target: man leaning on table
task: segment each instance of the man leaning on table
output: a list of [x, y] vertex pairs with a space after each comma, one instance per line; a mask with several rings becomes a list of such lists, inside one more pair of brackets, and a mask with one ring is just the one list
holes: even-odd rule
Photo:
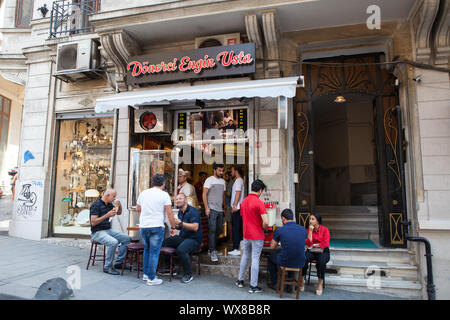
[[160, 285], [163, 281], [156, 276], [156, 271], [158, 263], [160, 251], [164, 237], [164, 222], [166, 215], [172, 227], [176, 224], [172, 212], [172, 204], [169, 194], [165, 191], [166, 177], [161, 174], [155, 174], [151, 179], [151, 188], [142, 191], [137, 200], [136, 212], [140, 213], [139, 228], [140, 226], [140, 233], [145, 245], [143, 256], [143, 269], [144, 273], [143, 280], [147, 282], [147, 286]]
[[[92, 240], [106, 246], [105, 262], [103, 272], [113, 275], [121, 274], [114, 269], [121, 269], [126, 253], [126, 246], [131, 240], [129, 236], [111, 229], [110, 218], [113, 218], [116, 214], [119, 215], [122, 213], [122, 207], [119, 200], [116, 201], [116, 191], [113, 189], [108, 189], [101, 198], [96, 201], [91, 205], [90, 210], [91, 236]], [[113, 268], [113, 263], [116, 247], [121, 244], [116, 261]], [[118, 207], [116, 209], [113, 203], [116, 203]]]
[[[299, 225], [295, 222], [293, 212], [289, 209], [284, 209], [281, 214], [281, 218], [283, 225], [282, 227], [277, 229], [274, 233], [270, 248], [273, 249], [277, 248], [278, 244], [281, 243], [281, 250], [277, 250], [276, 252], [270, 254], [269, 259], [269, 264], [268, 264], [271, 281], [270, 287], [275, 290], [275, 287], [277, 283], [277, 272], [278, 266], [282, 266], [290, 268], [303, 268], [305, 261], [305, 254], [306, 230], [303, 226]], [[302, 292], [304, 289], [304, 279], [302, 275], [300, 275], [301, 289]]]

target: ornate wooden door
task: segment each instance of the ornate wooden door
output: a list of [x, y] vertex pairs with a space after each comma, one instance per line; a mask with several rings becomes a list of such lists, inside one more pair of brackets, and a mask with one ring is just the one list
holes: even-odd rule
[[370, 54], [357, 56], [348, 56], [310, 61], [303, 64], [303, 74], [305, 78], [305, 87], [298, 89], [295, 101], [294, 116], [295, 132], [294, 136], [295, 154], [295, 172], [297, 176], [297, 182], [295, 187], [296, 197], [296, 217], [299, 224], [305, 225], [309, 214], [315, 210], [314, 147], [313, 125], [314, 121], [313, 102], [319, 97], [326, 95], [344, 95], [348, 93], [359, 93], [372, 96], [374, 103], [374, 123], [376, 130], [377, 161], [378, 175], [378, 195], [380, 242], [383, 247], [403, 247], [407, 245], [404, 236], [403, 222], [407, 220], [404, 183], [404, 165], [401, 118], [398, 106], [398, 95], [394, 84], [395, 78], [380, 62], [381, 54]]

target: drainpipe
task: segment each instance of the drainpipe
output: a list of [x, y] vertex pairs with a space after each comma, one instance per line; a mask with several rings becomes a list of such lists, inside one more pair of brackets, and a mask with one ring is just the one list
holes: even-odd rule
[[416, 237], [408, 236], [407, 234], [406, 239], [409, 241], [417, 242], [421, 242], [425, 244], [425, 248], [426, 252], [425, 255], [427, 263], [427, 288], [428, 300], [436, 300], [435, 293], [435, 288], [433, 278], [432, 265], [432, 261], [431, 246], [429, 240], [423, 237]]

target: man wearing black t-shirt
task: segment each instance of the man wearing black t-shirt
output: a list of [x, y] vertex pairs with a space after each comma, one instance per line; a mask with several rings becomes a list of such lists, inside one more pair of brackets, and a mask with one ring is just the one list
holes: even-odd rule
[[[114, 268], [118, 269], [122, 269], [122, 264], [126, 254], [126, 246], [131, 240], [129, 236], [125, 234], [112, 230], [110, 221], [116, 214], [119, 215], [122, 213], [122, 207], [119, 200], [118, 202], [117, 200], [118, 208], [113, 207], [116, 197], [116, 191], [112, 189], [108, 189], [101, 198], [92, 204], [90, 210], [91, 234], [92, 240], [106, 246], [106, 254], [104, 267], [103, 271], [109, 274], [116, 275], [120, 274]], [[113, 267], [113, 262], [116, 248], [120, 242], [121, 244], [116, 262]]]

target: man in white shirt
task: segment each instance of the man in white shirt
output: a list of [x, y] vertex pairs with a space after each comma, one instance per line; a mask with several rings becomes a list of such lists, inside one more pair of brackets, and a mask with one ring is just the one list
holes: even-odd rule
[[[196, 208], [198, 207], [198, 201], [195, 188], [193, 185], [188, 183], [187, 178], [187, 172], [180, 168], [179, 170], [178, 177], [178, 182], [179, 184], [177, 188], [177, 194], [182, 193], [188, 198], [188, 203], [190, 205]], [[190, 199], [189, 198], [192, 198], [192, 200]]]
[[224, 165], [213, 163], [213, 169], [214, 175], [208, 178], [205, 182], [203, 189], [203, 201], [205, 208], [205, 213], [209, 220], [208, 227], [209, 225], [208, 243], [211, 259], [211, 261], [216, 262], [218, 261], [216, 248], [217, 238], [222, 233], [224, 216], [224, 211], [226, 192], [226, 184], [223, 178], [223, 173]]
[[147, 281], [147, 285], [157, 285], [162, 284], [162, 280], [156, 277], [156, 271], [158, 263], [160, 251], [164, 237], [164, 223], [166, 214], [172, 227], [176, 226], [172, 211], [172, 206], [170, 197], [168, 193], [164, 191], [166, 179], [164, 175], [158, 173], [152, 177], [151, 182], [152, 188], [144, 190], [139, 196], [137, 202], [136, 211], [140, 213], [140, 219], [139, 224], [141, 236], [144, 242], [145, 246], [143, 257], [143, 269], [144, 275], [143, 280]]
[[232, 207], [232, 217], [233, 239], [233, 250], [227, 254], [239, 256], [240, 252], [239, 248], [243, 233], [242, 224], [242, 218], [240, 212], [240, 205], [244, 198], [244, 181], [242, 177], [243, 175], [243, 169], [240, 167], [232, 167], [232, 175], [234, 179], [234, 183], [232, 189], [232, 193], [230, 206]]

